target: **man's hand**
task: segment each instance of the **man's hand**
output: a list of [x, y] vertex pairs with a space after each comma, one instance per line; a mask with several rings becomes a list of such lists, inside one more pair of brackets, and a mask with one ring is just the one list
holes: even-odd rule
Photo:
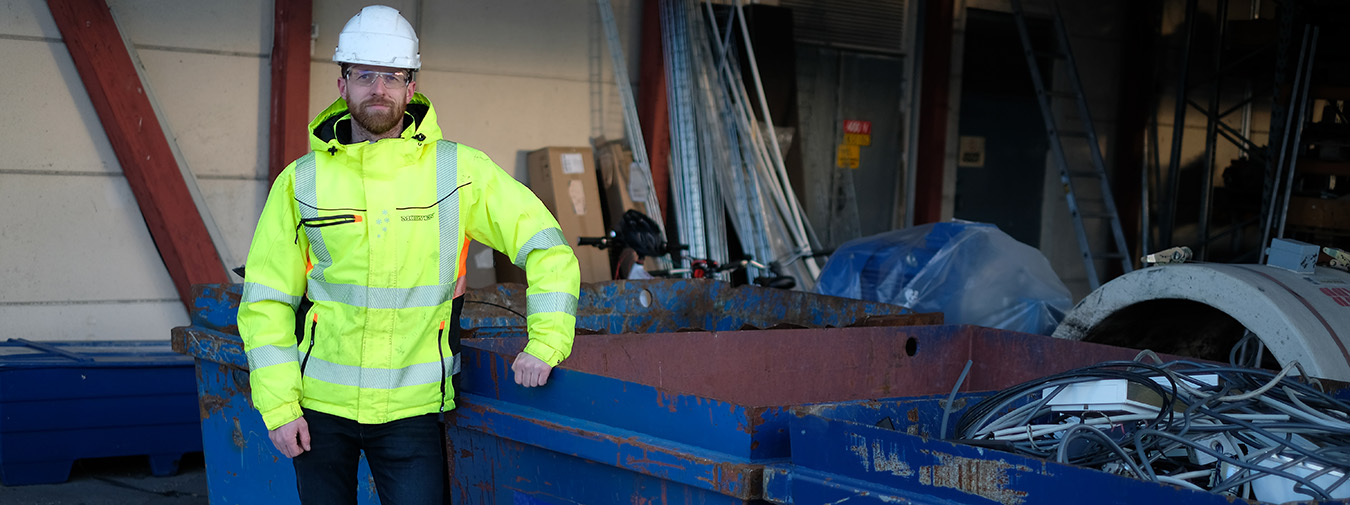
[[310, 449], [310, 436], [307, 423], [304, 418], [300, 417], [274, 430], [268, 430], [269, 437], [279, 451], [289, 458], [293, 458]]
[[515, 376], [515, 382], [525, 387], [534, 387], [544, 385], [547, 381], [551, 371], [552, 367], [536, 357], [525, 352], [521, 352], [515, 360], [512, 366]]

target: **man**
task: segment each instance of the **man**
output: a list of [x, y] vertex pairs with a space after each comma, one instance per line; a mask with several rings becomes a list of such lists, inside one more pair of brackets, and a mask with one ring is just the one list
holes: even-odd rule
[[[337, 100], [310, 123], [312, 152], [289, 165], [273, 184], [250, 248], [238, 322], [250, 366], [253, 400], [278, 451], [293, 459], [302, 504], [356, 503], [358, 456], [364, 450], [383, 505], [442, 503], [446, 471], [439, 415], [455, 407], [451, 376], [459, 366], [456, 303], [464, 285], [464, 246], [473, 238], [506, 254], [526, 270], [529, 283], [526, 321], [531, 339], [512, 365], [517, 383], [528, 388], [545, 384], [552, 368], [571, 352], [579, 283], [579, 267], [554, 218], [536, 197], [476, 149], [443, 140], [430, 100], [416, 92], [415, 72], [421, 67], [417, 35], [397, 10], [371, 5], [352, 18], [342, 30], [333, 60], [341, 64]], [[297, 308], [306, 296], [313, 303], [297, 326]]]

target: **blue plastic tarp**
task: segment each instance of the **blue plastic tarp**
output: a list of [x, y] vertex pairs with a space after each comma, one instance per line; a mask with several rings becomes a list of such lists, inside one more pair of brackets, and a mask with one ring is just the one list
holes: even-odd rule
[[991, 224], [954, 221], [923, 225], [862, 238], [845, 243], [831, 256], [820, 275], [817, 290], [821, 294], [896, 304], [920, 312], [943, 312], [946, 324], [970, 324], [1023, 332], [1050, 335], [1072, 305], [1071, 293], [1054, 272], [1046, 258], [1036, 249], [1017, 241]]

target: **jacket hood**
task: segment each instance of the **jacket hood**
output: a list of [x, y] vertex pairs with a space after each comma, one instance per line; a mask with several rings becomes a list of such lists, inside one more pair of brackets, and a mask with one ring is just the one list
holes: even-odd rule
[[[348, 105], [342, 98], [338, 99], [315, 117], [309, 124], [311, 150], [334, 153], [346, 149], [346, 145], [351, 143], [351, 117]], [[434, 109], [429, 99], [420, 93], [415, 93], [407, 107], [404, 117], [401, 138], [415, 140], [421, 143], [433, 143], [442, 139], [442, 132], [438, 125]]]

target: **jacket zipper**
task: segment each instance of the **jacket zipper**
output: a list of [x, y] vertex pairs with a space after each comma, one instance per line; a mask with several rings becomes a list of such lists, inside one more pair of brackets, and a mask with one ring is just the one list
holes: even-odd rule
[[306, 352], [304, 357], [301, 362], [300, 369], [302, 377], [304, 376], [304, 372], [307, 365], [307, 362], [313, 349], [315, 341], [315, 336], [317, 325], [317, 313], [314, 313], [313, 318], [313, 324], [311, 327], [308, 350]]
[[445, 320], [441, 321], [437, 336], [437, 340], [438, 353], [440, 357], [441, 371], [440, 390], [441, 396], [440, 409], [440, 413], [445, 413], [446, 383], [446, 372], [444, 356], [444, 348], [441, 344], [441, 340], [445, 333]]

